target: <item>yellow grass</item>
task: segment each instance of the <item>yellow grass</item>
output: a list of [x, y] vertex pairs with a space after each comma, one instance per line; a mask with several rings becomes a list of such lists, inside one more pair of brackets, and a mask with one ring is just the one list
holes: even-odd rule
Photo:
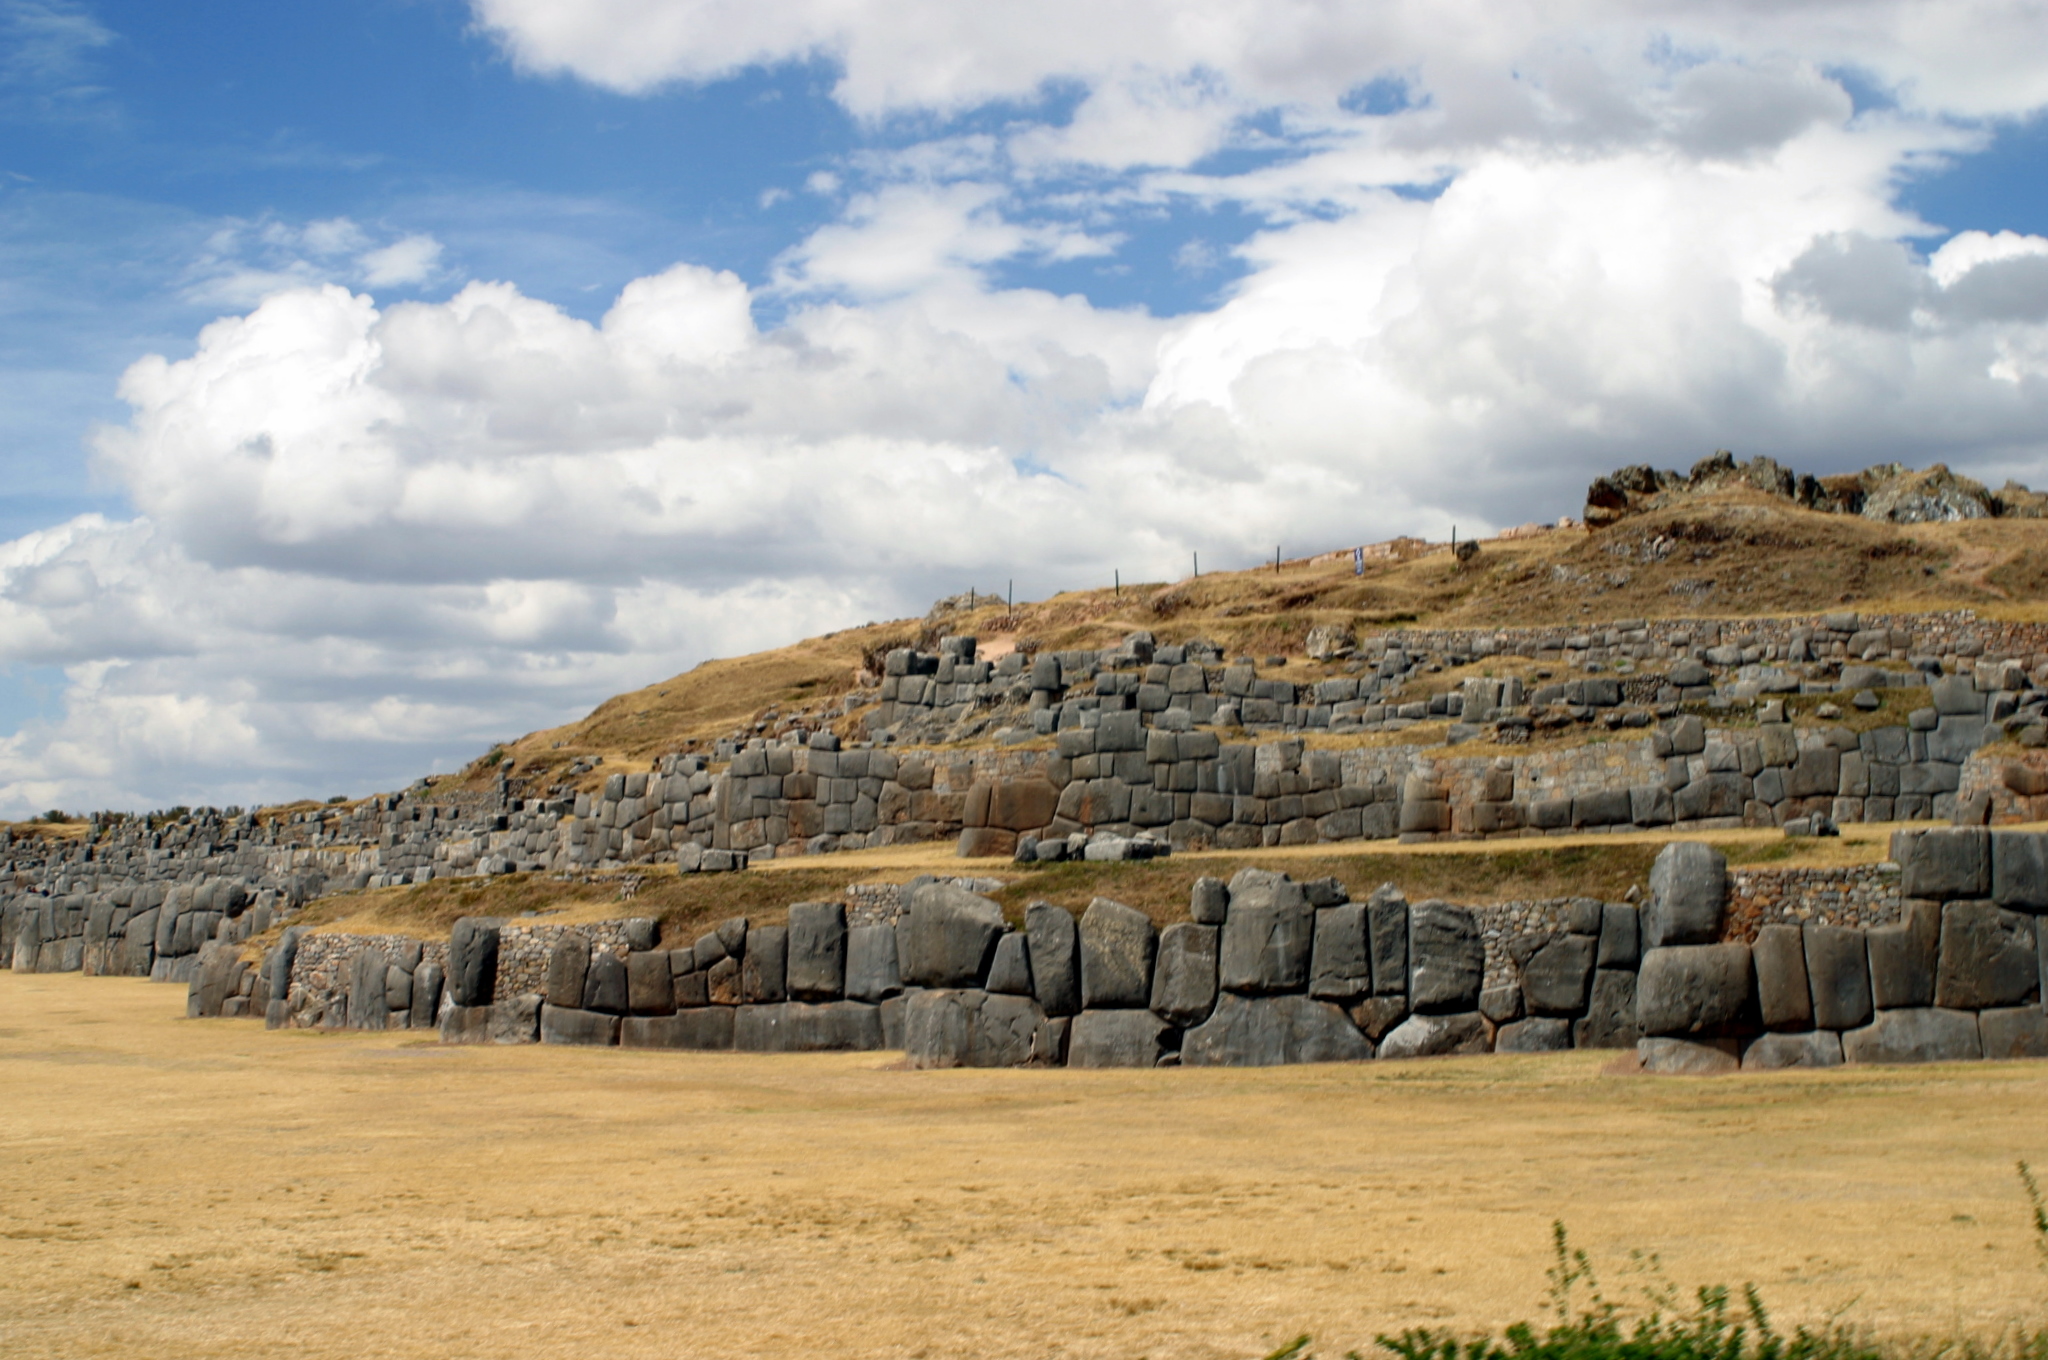
[[184, 1021], [181, 990], [130, 980], [5, 974], [0, 985], [0, 1350], [12, 1356], [280, 1357], [1254, 1356], [1307, 1329], [1328, 1356], [1410, 1323], [1486, 1327], [1536, 1313], [1552, 1219], [1562, 1218], [1623, 1294], [1629, 1250], [1655, 1252], [1676, 1284], [1757, 1282], [1784, 1322], [1836, 1313], [1891, 1335], [2039, 1320], [2043, 1289], [2012, 1167], [2018, 1156], [2048, 1162], [2048, 1065], [2020, 1063], [1685, 1080], [1602, 1075], [1599, 1054], [1244, 1071], [891, 1071], [886, 1055], [755, 1056], [441, 1047], [408, 1035], [266, 1033], [249, 1021]]

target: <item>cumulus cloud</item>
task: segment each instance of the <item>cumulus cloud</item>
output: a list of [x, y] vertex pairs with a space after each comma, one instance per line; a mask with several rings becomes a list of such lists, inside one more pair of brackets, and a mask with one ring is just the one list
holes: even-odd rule
[[[840, 100], [883, 132], [804, 184], [837, 211], [753, 281], [692, 261], [632, 282], [594, 322], [502, 281], [460, 285], [431, 237], [351, 221], [230, 223], [189, 284], [234, 306], [183, 358], [144, 358], [121, 385], [132, 416], [95, 440], [99, 470], [137, 509], [129, 523], [88, 517], [0, 546], [0, 659], [66, 669], [65, 711], [0, 745], [0, 806], [246, 799], [394, 780], [703, 659], [923, 606], [934, 595], [1015, 578], [1026, 597], [1110, 577], [1176, 577], [1192, 549], [1217, 565], [1413, 532], [1470, 532], [1573, 510], [1587, 478], [1624, 461], [1686, 462], [1719, 445], [1829, 471], [1895, 458], [2040, 477], [2048, 378], [2048, 240], [2006, 232], [1940, 235], [1894, 204], [1900, 174], [1978, 143], [1968, 118], [2030, 110], [2048, 95], [2025, 5], [1698, 7], [1095, 3], [721, 6], [689, 0], [473, 0], [477, 17], [521, 66], [637, 92], [783, 60], [837, 63]], [[1170, 319], [1009, 282], [1032, 265], [1118, 258], [1134, 229], [1174, 208], [1229, 208], [1256, 228], [1233, 245], [1201, 230], [1168, 254], [1189, 273], [1230, 258], [1241, 272], [1212, 306]], [[1859, 113], [1835, 72], [1848, 65], [1894, 101]], [[372, 296], [447, 281], [439, 299]]]

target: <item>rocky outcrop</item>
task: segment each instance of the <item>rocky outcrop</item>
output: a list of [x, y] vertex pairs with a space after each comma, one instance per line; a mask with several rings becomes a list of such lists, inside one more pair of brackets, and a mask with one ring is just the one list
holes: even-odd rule
[[1695, 464], [1688, 475], [1636, 464], [1594, 480], [1588, 489], [1583, 520], [1589, 529], [1599, 529], [1634, 514], [1682, 503], [1687, 498], [1736, 487], [1752, 489], [1810, 510], [1893, 523], [1941, 522], [1996, 517], [2041, 518], [2048, 515], [2048, 497], [2012, 482], [1995, 492], [1939, 463], [1920, 471], [1896, 463], [1875, 465], [1857, 473], [1822, 477], [1796, 474], [1764, 456], [1739, 463], [1725, 450]]

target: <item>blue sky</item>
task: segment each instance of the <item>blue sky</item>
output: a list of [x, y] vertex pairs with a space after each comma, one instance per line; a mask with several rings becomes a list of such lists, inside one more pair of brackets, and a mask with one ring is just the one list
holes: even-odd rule
[[1571, 513], [1588, 476], [1626, 460], [1681, 465], [1720, 445], [1827, 472], [1893, 457], [2048, 484], [2048, 51], [2027, 7], [1822, 3], [1737, 24], [1681, 6], [1587, 5], [1566, 26], [1476, 3], [1049, 2], [1040, 8], [933, 0], [725, 7], [702, 0], [372, 0], [317, 6], [0, 0], [0, 809], [252, 800], [395, 783], [704, 658], [921, 609], [934, 593], [1017, 578], [1026, 594], [1262, 554]]

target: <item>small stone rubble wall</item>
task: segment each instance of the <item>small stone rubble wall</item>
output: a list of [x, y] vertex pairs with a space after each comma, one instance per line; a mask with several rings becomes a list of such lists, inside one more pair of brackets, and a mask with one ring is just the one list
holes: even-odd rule
[[1728, 873], [1729, 889], [1723, 940], [1752, 943], [1761, 926], [1779, 924], [1863, 927], [1895, 925], [1903, 912], [1898, 865], [1885, 863], [1832, 868], [1732, 869]]

